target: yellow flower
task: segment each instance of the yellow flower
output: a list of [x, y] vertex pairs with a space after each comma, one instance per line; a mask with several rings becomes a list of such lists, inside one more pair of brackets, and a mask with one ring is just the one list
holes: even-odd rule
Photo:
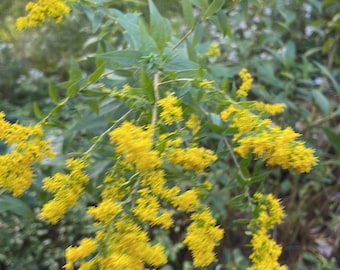
[[214, 249], [218, 242], [222, 239], [223, 235], [223, 230], [216, 225], [216, 220], [212, 217], [208, 208], [205, 208], [200, 212], [193, 213], [190, 217], [192, 221], [188, 228], [187, 234], [183, 242], [183, 243], [187, 245], [189, 249], [192, 253], [193, 259], [193, 263], [195, 267], [205, 267], [211, 264], [215, 259]]
[[175, 164], [181, 165], [185, 170], [193, 170], [198, 173], [200, 173], [206, 168], [213, 162], [218, 158], [215, 155], [211, 150], [203, 148], [197, 147], [193, 147], [189, 148], [181, 149], [183, 148], [174, 149], [170, 149], [165, 155], [169, 161]]
[[[97, 246], [97, 244], [95, 240], [88, 238], [84, 238], [86, 239], [83, 239], [78, 247], [68, 247], [66, 250], [66, 265], [63, 267], [67, 270], [71, 270], [73, 269], [73, 265], [77, 260], [86, 258], [88, 256], [96, 250]], [[81, 269], [86, 269], [85, 266]]]
[[166, 212], [161, 214], [159, 214], [160, 210], [160, 204], [158, 200], [154, 195], [150, 195], [150, 190], [146, 189], [145, 192], [142, 190], [140, 190], [140, 196], [136, 201], [136, 205], [133, 210], [134, 215], [140, 220], [143, 221], [148, 221], [153, 225], [160, 225], [162, 228], [167, 229], [172, 225], [172, 216], [170, 212]]
[[170, 202], [172, 201], [174, 197], [178, 194], [180, 190], [178, 186], [175, 186], [171, 188], [168, 188], [164, 185], [166, 184], [165, 176], [165, 172], [162, 170], [155, 170], [157, 171], [152, 171], [147, 173], [142, 176], [142, 185], [146, 187], [146, 186], [150, 187], [151, 191], [156, 195]]
[[[303, 142], [296, 140], [301, 135], [296, 133], [290, 128], [282, 129], [273, 125], [270, 119], [261, 119], [260, 116], [253, 113], [248, 109], [239, 108], [235, 105], [231, 105], [225, 110], [221, 112], [221, 120], [230, 122], [230, 127], [237, 130], [233, 138], [233, 140], [239, 144], [234, 150], [237, 153], [242, 157], [246, 157], [251, 152], [258, 158], [262, 158], [266, 161], [267, 165], [273, 166], [276, 165], [280, 166], [284, 169], [292, 168], [301, 173], [309, 172], [313, 166], [317, 164], [317, 159], [314, 155], [314, 150], [305, 147]], [[283, 105], [278, 105], [277, 108], [261, 104], [257, 105], [258, 109], [264, 110], [271, 114], [275, 114], [283, 109]]]
[[182, 108], [179, 104], [180, 101], [178, 100], [176, 96], [172, 95], [170, 95], [167, 97], [159, 100], [158, 103], [159, 106], [162, 107], [162, 111], [160, 115], [161, 119], [163, 120], [166, 125], [170, 125], [174, 122], [179, 122], [183, 120], [182, 112]]
[[248, 91], [250, 90], [253, 79], [250, 73], [244, 67], [239, 73], [240, 78], [241, 76], [242, 82], [242, 83], [238, 90], [236, 92], [239, 97], [243, 96], [247, 96], [248, 95]]
[[296, 133], [290, 128], [282, 129], [278, 127], [268, 127], [268, 128], [258, 132], [258, 134], [246, 136], [238, 140], [239, 146], [234, 149], [236, 153], [240, 154], [244, 158], [248, 152], [251, 152], [257, 156], [266, 160], [267, 164], [271, 166], [278, 165], [285, 169], [292, 168], [301, 173], [309, 172], [313, 166], [317, 163], [317, 159], [314, 155], [314, 150], [310, 148], [306, 148], [303, 142], [295, 140], [301, 134]]
[[[110, 238], [112, 241], [107, 250], [108, 254], [125, 254], [132, 257], [135, 262], [135, 265], [143, 265], [140, 263], [144, 262], [152, 266], [157, 267], [163, 265], [168, 261], [164, 253], [164, 247], [159, 244], [151, 245], [149, 242], [149, 238], [146, 231], [142, 230], [141, 227], [134, 223], [132, 219], [126, 216], [120, 220], [115, 223], [115, 231], [111, 234]], [[135, 269], [133, 268], [112, 268], [115, 269]]]
[[40, 125], [32, 126], [23, 126], [17, 123], [11, 124], [4, 119], [5, 115], [4, 113], [0, 112], [0, 140], [12, 147], [11, 152], [5, 154], [0, 156], [0, 187], [1, 187], [11, 192], [15, 196], [19, 196], [31, 185], [33, 176], [32, 166], [35, 162], [39, 162], [45, 157], [52, 157], [55, 155], [52, 150], [49, 142], [42, 139], [43, 131]]
[[249, 270], [260, 270], [264, 269], [283, 270], [287, 267], [282, 266], [278, 263], [278, 259], [280, 255], [282, 250], [281, 246], [276, 243], [268, 234], [267, 231], [273, 229], [276, 224], [280, 224], [284, 215], [282, 206], [280, 205], [280, 201], [271, 194], [264, 196], [259, 193], [255, 193], [253, 197], [256, 202], [258, 206], [258, 212], [257, 217], [254, 218], [251, 223], [252, 225], [257, 227], [257, 231], [253, 233], [251, 241], [251, 245], [253, 249], [253, 253], [249, 257], [254, 265], [246, 269]]
[[97, 261], [92, 260], [85, 262], [81, 263], [81, 264], [78, 270], [91, 270], [95, 268], [96, 262]]
[[179, 209], [177, 210], [183, 210], [187, 212], [191, 212], [195, 210], [195, 208], [199, 205], [199, 201], [197, 192], [194, 190], [190, 190], [186, 191], [180, 195], [173, 199], [173, 205]]
[[284, 111], [285, 105], [283, 104], [266, 104], [262, 102], [255, 101], [254, 104], [254, 106], [257, 110], [265, 112], [271, 115], [275, 115], [276, 114], [281, 113]]
[[54, 198], [43, 206], [42, 211], [41, 209], [40, 217], [47, 220], [53, 224], [57, 223], [62, 217], [65, 213], [67, 209], [75, 205], [81, 195], [83, 194], [85, 185], [89, 182], [89, 176], [83, 171], [87, 168], [88, 164], [82, 160], [78, 159], [68, 159], [66, 163], [66, 167], [70, 172], [69, 174], [65, 174], [57, 173], [52, 177], [48, 177], [43, 179], [43, 188], [49, 191], [54, 193]]
[[107, 224], [111, 221], [122, 211], [122, 207], [120, 204], [116, 203], [109, 199], [104, 199], [104, 200], [100, 202], [97, 206], [88, 208], [87, 213], [93, 216], [103, 224]]
[[220, 48], [219, 50], [219, 45], [217, 43], [214, 43], [210, 44], [210, 45], [208, 49], [207, 56], [210, 57], [217, 57], [221, 55]]
[[186, 125], [191, 131], [193, 135], [196, 135], [200, 129], [201, 128], [200, 123], [200, 121], [197, 115], [193, 114], [191, 114], [190, 117], [186, 123]]
[[239, 111], [239, 109], [237, 109], [234, 105], [230, 105], [228, 108], [221, 112], [221, 119], [225, 122], [227, 122], [232, 114]]
[[110, 138], [112, 143], [116, 146], [115, 150], [117, 154], [122, 155], [124, 163], [129, 164], [134, 164], [139, 172], [144, 172], [156, 169], [160, 166], [162, 162], [158, 155], [158, 151], [151, 150], [153, 146], [153, 142], [152, 138], [153, 132], [152, 128], [146, 129], [136, 126], [129, 122], [124, 122], [120, 127], [110, 132]]
[[207, 89], [211, 88], [211, 87], [214, 82], [215, 81], [212, 81], [202, 80], [199, 85], [203, 88]]
[[25, 9], [29, 12], [27, 16], [18, 18], [16, 22], [16, 26], [18, 30], [22, 30], [30, 27], [34, 27], [45, 21], [49, 18], [53, 18], [57, 23], [61, 22], [65, 14], [68, 14], [70, 11], [70, 7], [66, 4], [64, 0], [38, 0], [38, 2], [28, 2]]

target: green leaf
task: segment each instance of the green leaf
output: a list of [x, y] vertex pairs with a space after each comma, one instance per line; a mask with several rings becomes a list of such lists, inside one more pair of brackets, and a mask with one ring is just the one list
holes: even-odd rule
[[66, 92], [67, 97], [71, 98], [72, 97], [76, 95], [80, 90], [80, 88], [77, 81], [73, 83], [67, 88], [67, 94]]
[[103, 58], [113, 62], [117, 64], [121, 67], [130, 67], [135, 65], [139, 63], [140, 58], [142, 57], [142, 53], [140, 51], [134, 50], [122, 50], [120, 51], [114, 51], [105, 53], [97, 54], [98, 59], [99, 58]]
[[72, 58], [70, 64], [71, 62], [70, 67], [68, 73], [69, 73], [70, 81], [77, 81], [81, 79], [82, 77], [82, 72], [77, 61], [76, 60]]
[[208, 7], [209, 6], [207, 1], [205, 0], [191, 0], [192, 4], [193, 4], [203, 10], [206, 10]]
[[229, 35], [227, 36], [232, 37], [232, 31], [230, 26], [228, 22], [228, 18], [226, 14], [226, 13], [221, 10], [219, 10], [216, 15], [216, 23], [215, 23], [219, 30], [223, 35], [224, 36]]
[[324, 131], [327, 136], [329, 141], [334, 148], [337, 154], [340, 155], [340, 134], [335, 133], [332, 129], [328, 128], [324, 127], [326, 128], [323, 128]]
[[197, 44], [201, 41], [204, 35], [204, 28], [200, 25], [198, 25], [195, 29], [193, 35], [192, 41], [190, 45], [191, 48], [195, 48]]
[[27, 203], [22, 200], [18, 198], [16, 198], [6, 195], [2, 195], [0, 198], [0, 213], [2, 212], [9, 211], [19, 216], [27, 218], [34, 218], [35, 216], [33, 212]]
[[143, 91], [142, 92], [146, 94], [148, 98], [148, 100], [152, 101], [154, 100], [153, 89], [153, 83], [152, 81], [145, 70], [143, 69], [142, 68], [140, 74], [140, 78], [141, 86]]
[[157, 8], [154, 4], [152, 0], [149, 0], [150, 21], [151, 31], [151, 35], [156, 43], [160, 51], [162, 52], [166, 46], [171, 37], [171, 28], [170, 24], [168, 20], [162, 17]]
[[244, 17], [247, 17], [248, 15], [248, 0], [241, 0], [241, 12]]
[[193, 14], [192, 3], [191, 5], [190, 0], [184, 0], [182, 1], [182, 5], [183, 15], [185, 20], [188, 24], [191, 29], [194, 26], [195, 22], [194, 16]]
[[340, 87], [333, 75], [331, 73], [328, 69], [328, 68], [324, 66], [316, 61], [313, 61], [314, 64], [321, 70], [323, 74], [327, 76], [331, 81], [335, 89], [339, 94], [340, 92]]
[[295, 62], [296, 54], [296, 47], [294, 42], [293, 41], [289, 41], [285, 46], [285, 63], [288, 65], [290, 65], [294, 63]]
[[105, 62], [103, 63], [99, 66], [97, 68], [89, 77], [88, 79], [88, 83], [93, 83], [97, 81], [101, 76], [104, 73], [105, 69]]
[[213, 0], [213, 1], [209, 6], [206, 11], [203, 17], [206, 19], [210, 18], [211, 16], [221, 9], [223, 5], [225, 2], [225, 0]]
[[328, 100], [321, 92], [317, 90], [313, 90], [312, 93], [313, 96], [315, 101], [318, 105], [321, 111], [324, 116], [328, 115], [330, 108], [330, 104]]
[[37, 102], [33, 102], [33, 110], [34, 114], [38, 119], [42, 119], [43, 117], [43, 115], [39, 106]]
[[49, 85], [48, 89], [49, 95], [51, 99], [54, 104], [58, 104], [60, 101], [57, 90], [56, 89], [52, 83], [49, 83]]
[[148, 54], [152, 52], [157, 52], [157, 46], [155, 42], [149, 34], [144, 24], [140, 18], [140, 15], [136, 13], [129, 13], [125, 14], [115, 9], [111, 9], [111, 14], [115, 17], [117, 21], [126, 31], [127, 35], [127, 39], [131, 47], [136, 50], [139, 50], [145, 54]]

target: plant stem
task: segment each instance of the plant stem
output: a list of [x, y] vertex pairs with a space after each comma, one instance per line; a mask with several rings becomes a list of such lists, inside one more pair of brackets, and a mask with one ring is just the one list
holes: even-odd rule
[[160, 86], [159, 79], [159, 72], [158, 72], [154, 74], [153, 87], [154, 85], [154, 95], [155, 99], [152, 111], [152, 118], [151, 125], [154, 127], [157, 121], [158, 107], [158, 101], [160, 100], [159, 89], [159, 84]]
[[238, 171], [241, 178], [245, 181], [247, 181], [247, 177], [245, 177], [241, 169], [239, 164], [233, 151], [232, 147], [229, 143], [227, 139], [228, 138], [223, 137], [223, 140], [227, 147], [230, 152], [232, 159]]

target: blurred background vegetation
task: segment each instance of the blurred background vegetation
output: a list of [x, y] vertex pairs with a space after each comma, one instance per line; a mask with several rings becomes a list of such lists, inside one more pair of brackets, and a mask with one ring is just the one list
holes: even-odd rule
[[[272, 170], [265, 180], [268, 191], [277, 194], [282, 200], [288, 217], [275, 233], [277, 241], [284, 247], [280, 262], [294, 269], [338, 269], [340, 265], [340, 60], [340, 3], [336, 0], [296, 0], [242, 0], [224, 4], [222, 10], [205, 22], [205, 27], [194, 33], [198, 43], [197, 49], [204, 53], [212, 42], [219, 44], [221, 56], [211, 60], [220, 71], [225, 85], [230, 83], [241, 67], [247, 67], [255, 78], [250, 98], [267, 102], [283, 102], [288, 107], [283, 115], [274, 119], [282, 126], [291, 126], [303, 136], [309, 146], [315, 148], [320, 161], [310, 174], [299, 175], [283, 170]], [[70, 69], [78, 60], [84, 73], [89, 74], [94, 70], [95, 64], [92, 58], [99, 45], [106, 48], [119, 48], [121, 44], [120, 36], [114, 25], [106, 20], [100, 10], [95, 13], [89, 12], [88, 7], [78, 4], [62, 24], [47, 23], [40, 27], [18, 32], [15, 28], [15, 19], [24, 14], [25, 1], [1, 0], [0, 5], [0, 111], [5, 111], [9, 120], [30, 123], [36, 122], [33, 110], [33, 102], [37, 102], [44, 114], [54, 107], [48, 89], [54, 84], [62, 97], [63, 91], [57, 84], [68, 79]], [[40, 179], [53, 168], [47, 163], [38, 169], [36, 185], [22, 197], [14, 199], [2, 194], [0, 198], [0, 269], [60, 269], [64, 262], [63, 249], [89, 232], [89, 222], [80, 207], [70, 212], [62, 222], [53, 227], [37, 219], [35, 213], [48, 198], [40, 189]], [[227, 218], [238, 216], [237, 211], [228, 200], [235, 191], [216, 175], [219, 188], [215, 188], [209, 200], [228, 236], [218, 250], [220, 266], [226, 269], [243, 269], [247, 266], [248, 246], [249, 238], [238, 232], [240, 225]], [[181, 37], [189, 29], [183, 17], [181, 1], [177, 0], [168, 1], [158, 0], [156, 4], [163, 16], [169, 18]], [[126, 11], [138, 10], [148, 17], [147, 1], [136, 1], [108, 2], [104, 5]], [[73, 124], [74, 131], [66, 130], [60, 148], [77, 147], [66, 142], [68, 137], [91, 132], [91, 128], [83, 129], [86, 122], [81, 125]], [[189, 269], [185, 262], [186, 254], [180, 253], [172, 257], [174, 269]], [[61, 121], [70, 121], [75, 111], [70, 109], [63, 112]], [[174, 240], [183, 231], [172, 233]], [[53, 139], [58, 141], [61, 137], [53, 133]], [[256, 164], [250, 164], [250, 169], [256, 170]], [[81, 104], [72, 104], [82, 111]], [[54, 164], [53, 171], [59, 166]], [[209, 68], [209, 61], [204, 64]]]

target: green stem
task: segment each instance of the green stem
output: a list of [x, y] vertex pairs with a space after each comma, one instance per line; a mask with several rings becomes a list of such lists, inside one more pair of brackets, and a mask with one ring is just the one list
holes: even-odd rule
[[231, 155], [233, 161], [237, 169], [239, 174], [242, 179], [242, 180], [247, 181], [247, 177], [243, 176], [245, 175], [243, 174], [239, 164], [233, 151], [232, 147], [229, 143], [226, 137], [223, 137], [223, 140], [227, 147]]
[[153, 87], [154, 85], [154, 95], [155, 99], [152, 111], [152, 118], [151, 125], [154, 127], [157, 121], [158, 107], [158, 101], [160, 100], [159, 89], [159, 84], [160, 86], [159, 79], [159, 72], [158, 72], [154, 74]]
[[83, 155], [85, 156], [91, 153], [96, 146], [103, 140], [104, 136], [105, 136], [112, 130], [122, 121], [126, 119], [128, 115], [132, 112], [132, 109], [131, 109], [120, 118], [112, 125], [100, 135], [97, 137], [95, 141], [92, 145]]

